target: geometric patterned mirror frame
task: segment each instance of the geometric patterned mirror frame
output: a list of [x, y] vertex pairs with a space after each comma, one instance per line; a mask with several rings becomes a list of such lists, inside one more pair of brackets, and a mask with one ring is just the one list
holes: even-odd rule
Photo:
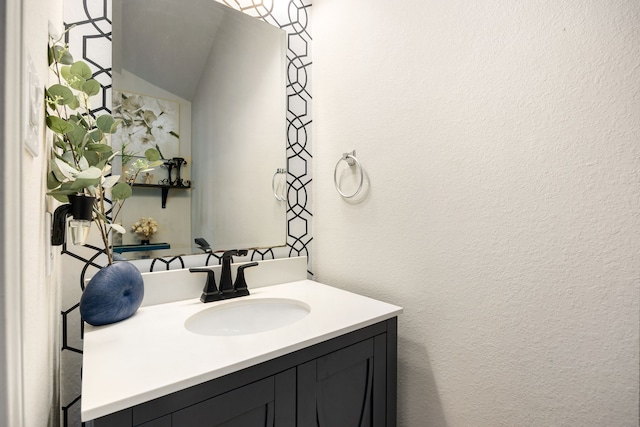
[[[216, 0], [226, 5], [284, 30], [287, 34], [287, 186], [287, 246], [249, 252], [247, 259], [260, 260], [306, 255], [310, 260], [312, 235], [311, 190], [311, 40], [311, 4], [304, 0], [270, 0], [265, 1], [245, 0]], [[105, 264], [101, 249], [91, 245], [67, 247], [63, 244], [61, 306], [60, 399], [61, 403], [61, 426], [81, 426], [80, 416], [83, 327], [78, 307], [85, 276], [90, 277]], [[82, 59], [91, 66], [95, 79], [102, 85], [102, 92], [93, 99], [92, 112], [96, 115], [111, 111], [112, 80], [111, 67], [111, 0], [65, 0], [64, 19], [66, 27], [75, 26], [69, 31], [67, 41], [74, 59]], [[192, 265], [217, 264], [220, 260], [214, 256], [204, 258], [200, 255], [152, 260], [147, 271], [154, 271], [181, 268]]]

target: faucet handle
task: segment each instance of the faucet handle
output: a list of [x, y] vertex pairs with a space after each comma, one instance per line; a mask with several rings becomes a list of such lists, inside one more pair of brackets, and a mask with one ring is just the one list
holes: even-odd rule
[[235, 291], [237, 296], [245, 296], [250, 294], [247, 286], [244, 274], [244, 270], [247, 268], [253, 267], [258, 265], [258, 262], [253, 262], [245, 264], [238, 266], [236, 278], [234, 286]]
[[213, 270], [205, 268], [189, 268], [189, 272], [194, 273], [207, 273], [207, 279], [200, 300], [205, 303], [222, 300], [222, 296], [216, 285], [215, 279], [215, 275]]

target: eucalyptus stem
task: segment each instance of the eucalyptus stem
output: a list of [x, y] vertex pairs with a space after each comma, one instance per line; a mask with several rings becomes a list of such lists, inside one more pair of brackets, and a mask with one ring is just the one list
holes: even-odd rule
[[[106, 223], [101, 220], [98, 221], [101, 232], [102, 239], [105, 246], [105, 251], [107, 255], [109, 265], [113, 264], [113, 260], [111, 251], [109, 248], [109, 244], [108, 237], [109, 233], [108, 228]], [[100, 196], [100, 207], [99, 209], [102, 216], [106, 217], [106, 212], [104, 202], [104, 189], [101, 182], [98, 185], [98, 189]], [[99, 216], [95, 218], [98, 220]]]

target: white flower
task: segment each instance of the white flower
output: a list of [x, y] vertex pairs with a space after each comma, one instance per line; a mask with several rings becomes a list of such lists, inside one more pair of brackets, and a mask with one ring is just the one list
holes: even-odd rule
[[175, 103], [166, 103], [158, 99], [156, 99], [157, 107], [157, 111], [159, 111], [159, 116], [162, 115], [172, 115], [175, 111], [176, 113]]
[[121, 105], [123, 110], [132, 115], [134, 114], [144, 106], [144, 101], [141, 95], [127, 95], [129, 96], [122, 95], [122, 100]]
[[152, 134], [145, 131], [136, 132], [130, 135], [131, 141], [135, 144], [140, 146], [149, 145], [153, 146], [156, 139]]
[[154, 122], [151, 131], [154, 137], [163, 139], [169, 137], [174, 138], [171, 134], [172, 132], [177, 134], [177, 123], [169, 116], [165, 114], [161, 114]]

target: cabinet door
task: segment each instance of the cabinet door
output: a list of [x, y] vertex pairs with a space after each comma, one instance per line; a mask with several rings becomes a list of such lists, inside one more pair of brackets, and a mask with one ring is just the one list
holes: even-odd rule
[[297, 382], [298, 402], [298, 426], [335, 427], [383, 427], [386, 421], [386, 396], [384, 391], [386, 384], [385, 356], [386, 352], [384, 339], [371, 338], [298, 366]]
[[272, 427], [276, 426], [293, 427], [295, 422], [295, 400], [288, 398], [295, 386], [295, 369], [291, 370], [247, 385], [183, 409], [172, 414], [172, 426], [209, 427]]

